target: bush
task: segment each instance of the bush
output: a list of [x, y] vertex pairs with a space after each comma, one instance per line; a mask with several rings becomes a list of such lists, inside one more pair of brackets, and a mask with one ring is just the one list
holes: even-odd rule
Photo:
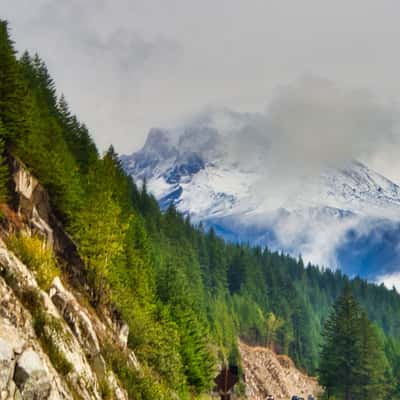
[[18, 258], [32, 270], [39, 285], [44, 290], [48, 290], [54, 278], [59, 275], [59, 270], [56, 259], [52, 250], [52, 249], [47, 246], [42, 239], [37, 236], [30, 236], [26, 234], [12, 234], [6, 240], [8, 248], [13, 251]]
[[169, 399], [172, 397], [162, 384], [161, 384], [152, 376], [150, 372], [143, 364], [140, 371], [139, 371], [129, 366], [128, 356], [108, 343], [103, 349], [103, 355], [106, 361], [127, 391], [129, 399], [146, 400], [163, 400]]
[[103, 400], [111, 400], [113, 397], [112, 391], [107, 380], [106, 379], [102, 379], [99, 383], [101, 396]]

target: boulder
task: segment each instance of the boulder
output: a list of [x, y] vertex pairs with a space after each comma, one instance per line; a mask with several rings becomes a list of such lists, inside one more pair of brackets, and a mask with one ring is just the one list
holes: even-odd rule
[[21, 394], [23, 400], [44, 400], [49, 398], [52, 388], [51, 382], [48, 371], [39, 355], [32, 349], [26, 349], [18, 360], [15, 368], [14, 381]]

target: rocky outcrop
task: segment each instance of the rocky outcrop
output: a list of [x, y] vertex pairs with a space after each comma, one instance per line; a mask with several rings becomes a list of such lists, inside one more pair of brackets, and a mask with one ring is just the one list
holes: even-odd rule
[[134, 353], [127, 348], [128, 326], [119, 318], [113, 318], [111, 311], [100, 314], [90, 307], [83, 286], [79, 286], [79, 290], [73, 286], [77, 281], [73, 278], [83, 272], [73, 272], [82, 268], [82, 263], [76, 251], [75, 245], [61, 227], [51, 209], [47, 195], [40, 183], [28, 173], [21, 163], [15, 160], [13, 168], [14, 173], [16, 217], [9, 221], [8, 231], [23, 230], [26, 235], [34, 234], [41, 236], [46, 245], [53, 248], [67, 270], [65, 281], [58, 277], [54, 279], [48, 292], [40, 288], [32, 271], [9, 249], [4, 241], [0, 239], [0, 400], [18, 399], [23, 400], [74, 400], [78, 399], [91, 400], [102, 400], [106, 387], [108, 399], [127, 400], [128, 395], [104, 358], [104, 350], [110, 342], [116, 348], [125, 352], [132, 367], [140, 368]]
[[0, 277], [0, 384], [0, 399], [7, 399], [73, 399], [71, 394], [66, 384], [60, 377], [42, 348], [35, 334], [31, 315], [22, 305], [14, 293], [8, 286], [4, 279]]
[[239, 346], [244, 372], [247, 398], [251, 400], [264, 400], [269, 395], [273, 395], [276, 400], [285, 400], [290, 399], [295, 395], [305, 398], [311, 393], [316, 400], [322, 391], [315, 379], [304, 374], [296, 368], [293, 362], [289, 357], [277, 355], [271, 349], [260, 347], [252, 347], [240, 341]]
[[[0, 241], [0, 273], [6, 278], [0, 278], [0, 365], [2, 366], [0, 374], [0, 387], [1, 399], [21, 398], [26, 399], [73, 399], [72, 393], [79, 393], [79, 399], [102, 399], [100, 383], [106, 381], [117, 399], [126, 399], [127, 395], [112, 372], [108, 369], [101, 353], [101, 345], [97, 332], [106, 340], [106, 335], [111, 342], [120, 332], [114, 332], [105, 326], [95, 314], [90, 312], [78, 302], [72, 292], [66, 289], [59, 278], [55, 278], [49, 294], [40, 289], [32, 272], [6, 248], [4, 242]], [[57, 351], [72, 368], [64, 377], [55, 369], [50, 358], [45, 352], [34, 328], [35, 321], [31, 314], [21, 302], [16, 294], [33, 292], [37, 293], [41, 299], [43, 308], [41, 312], [51, 323], [46, 323], [43, 329]]]
[[48, 194], [41, 184], [27, 169], [22, 162], [17, 159], [13, 158], [10, 166], [13, 179], [12, 203], [22, 224], [23, 228], [42, 237], [53, 248], [55, 252], [66, 264], [70, 278], [80, 284], [84, 284], [84, 265], [79, 255], [75, 244], [64, 230], [62, 225], [55, 214], [51, 206]]

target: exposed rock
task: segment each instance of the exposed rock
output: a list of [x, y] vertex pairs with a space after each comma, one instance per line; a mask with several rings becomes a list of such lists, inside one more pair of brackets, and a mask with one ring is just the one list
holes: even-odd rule
[[112, 372], [110, 372], [107, 379], [111, 390], [114, 394], [114, 396], [115, 400], [128, 400], [128, 396], [125, 390], [121, 388], [115, 376]]
[[16, 385], [21, 393], [23, 399], [29, 400], [40, 399], [48, 399], [50, 395], [52, 386], [48, 372], [39, 356], [33, 349], [30, 348], [25, 350], [18, 360], [15, 368], [14, 381]]
[[28, 171], [22, 168], [18, 168], [16, 163], [16, 171], [13, 177], [14, 179], [16, 191], [22, 195], [27, 199], [31, 199], [35, 189], [39, 183], [37, 179], [31, 175]]
[[71, 277], [81, 284], [84, 284], [83, 267], [83, 263], [79, 255], [75, 244], [64, 230], [62, 225], [58, 220], [52, 210], [49, 197], [45, 189], [41, 184], [27, 169], [22, 162], [14, 157], [11, 167], [14, 185], [13, 199], [14, 207], [24, 224], [24, 228], [43, 237], [50, 246], [52, 245], [55, 253], [63, 259], [68, 265], [68, 271]]
[[[32, 272], [13, 254], [5, 247], [4, 243], [0, 241], [0, 263], [8, 272], [18, 284], [18, 290], [21, 292], [32, 290], [36, 290], [40, 295], [43, 300], [44, 311], [49, 317], [58, 322], [56, 330], [46, 326], [46, 333], [61, 354], [73, 367], [73, 371], [66, 377], [68, 384], [72, 386], [76, 391], [80, 393], [83, 399], [102, 399], [99, 390], [99, 386], [96, 375], [92, 370], [83, 349], [67, 324], [62, 318], [57, 309], [46, 292], [41, 291]], [[35, 339], [31, 316], [23, 308], [10, 290], [0, 288], [0, 293], [3, 291], [8, 292], [9, 301], [3, 307], [4, 312], [0, 311], [0, 315], [8, 315], [8, 320], [14, 325], [23, 329], [23, 333], [26, 333], [26, 343], [36, 343], [37, 348], [41, 346]], [[43, 388], [45, 386], [42, 378], [42, 374], [36, 375], [34, 380], [29, 383], [27, 395], [33, 391], [32, 385], [39, 382]], [[20, 317], [15, 311], [17, 308], [21, 315]], [[59, 375], [54, 371], [57, 376]]]
[[50, 289], [50, 297], [60, 313], [68, 324], [82, 346], [83, 344], [88, 354], [95, 355], [100, 353], [100, 345], [97, 336], [90, 319], [87, 313], [78, 302], [73, 294], [67, 290], [65, 288], [60, 279], [57, 276], [54, 280]]
[[0, 390], [1, 398], [6, 398], [10, 384], [12, 380], [15, 364], [15, 360], [13, 348], [11, 344], [0, 337]]
[[245, 378], [247, 398], [251, 400], [264, 400], [267, 395], [273, 395], [276, 400], [286, 400], [292, 398], [293, 394], [306, 398], [309, 394], [313, 394], [315, 398], [322, 392], [315, 379], [308, 376], [299, 371], [289, 357], [277, 355], [271, 349], [260, 347], [253, 347], [240, 342], [239, 347], [242, 358]]
[[128, 347], [127, 346], [129, 333], [129, 327], [124, 321], [121, 325], [119, 332], [118, 338], [121, 346], [124, 348]]
[[[84, 352], [91, 361], [91, 367], [98, 378], [101, 380], [107, 379], [116, 399], [127, 399], [127, 394], [121, 387], [113, 374], [108, 370], [104, 359], [101, 354], [101, 347], [99, 339], [99, 334], [102, 338], [103, 336], [117, 335], [101, 321], [98, 316], [84, 308], [78, 301], [74, 295], [64, 286], [59, 278], [55, 278], [50, 289], [50, 297], [53, 303], [69, 326]], [[136, 368], [140, 367], [136, 357], [132, 351], [128, 350], [130, 355], [130, 362]]]
[[0, 277], [0, 370], [0, 389], [1, 399], [37, 399], [68, 400], [73, 399], [66, 385], [59, 376], [43, 351], [35, 335], [32, 325], [32, 319], [30, 315], [20, 303], [3, 279]]

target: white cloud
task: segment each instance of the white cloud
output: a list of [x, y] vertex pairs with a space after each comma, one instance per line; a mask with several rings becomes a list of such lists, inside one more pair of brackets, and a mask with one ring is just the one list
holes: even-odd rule
[[394, 286], [399, 293], [400, 293], [400, 271], [396, 271], [398, 272], [394, 272], [387, 274], [382, 275], [377, 278], [376, 283], [381, 284], [383, 283], [388, 289], [392, 289]]

